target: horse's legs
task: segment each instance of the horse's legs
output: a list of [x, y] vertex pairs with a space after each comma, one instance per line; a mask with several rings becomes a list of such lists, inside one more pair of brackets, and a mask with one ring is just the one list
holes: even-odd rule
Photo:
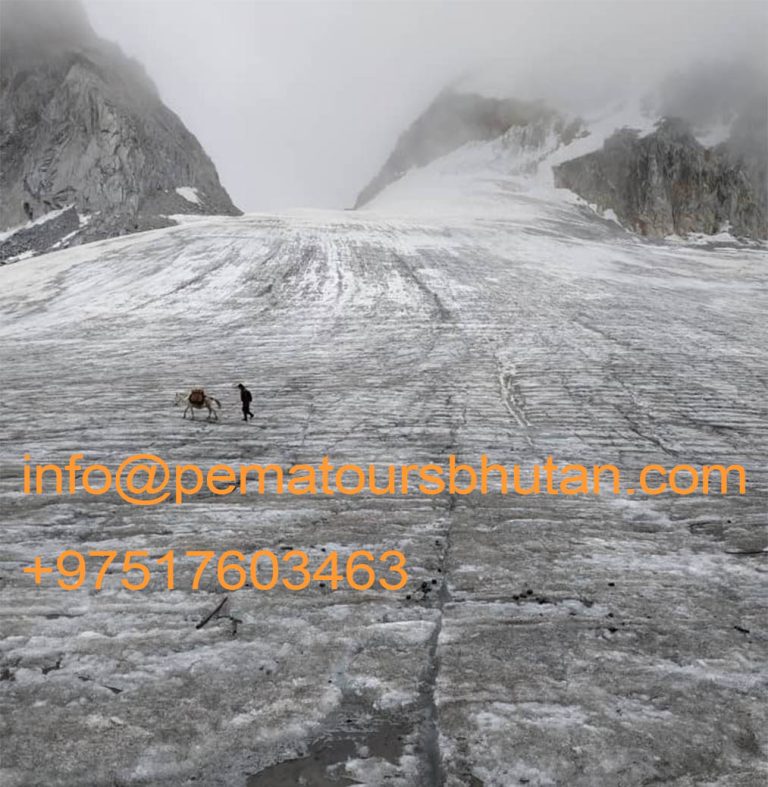
[[183, 417], [185, 420], [187, 416], [187, 412], [189, 408], [189, 405], [186, 405], [183, 412]]

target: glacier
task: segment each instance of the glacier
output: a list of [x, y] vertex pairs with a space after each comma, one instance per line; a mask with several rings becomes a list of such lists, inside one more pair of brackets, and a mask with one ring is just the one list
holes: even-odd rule
[[[765, 245], [740, 243], [726, 234], [694, 242], [641, 240], [520, 165], [505, 140], [468, 146], [394, 183], [364, 209], [189, 218], [176, 226], [68, 249], [0, 267], [0, 354], [5, 411], [0, 427], [0, 620], [0, 780], [4, 785], [141, 784], [297, 784], [436, 785], [763, 784], [768, 777], [768, 535], [765, 456], [768, 443], [768, 271]], [[23, 457], [63, 463], [74, 450], [110, 466], [136, 451], [199, 464], [354, 462], [445, 462], [450, 454], [475, 462], [483, 452], [499, 464], [532, 464], [551, 454], [558, 462], [614, 463], [630, 476], [648, 463], [742, 463], [749, 473], [747, 495], [523, 497], [499, 495], [375, 497], [199, 496], [179, 506], [131, 507], [113, 495], [23, 495]], [[330, 550], [404, 551], [411, 580], [401, 592], [310, 586], [302, 592], [243, 590], [230, 594], [227, 613], [196, 629], [224, 596], [209, 574], [197, 592], [189, 590], [194, 564], [180, 561], [172, 593], [158, 575], [144, 592], [122, 590], [115, 564], [100, 590], [62, 591], [50, 576], [37, 587], [22, 568], [68, 549], [144, 549], [157, 558], [169, 549], [304, 549], [317, 561]], [[183, 421], [172, 397], [199, 384], [223, 401], [220, 423]], [[254, 422], [240, 421], [237, 382], [253, 391]]]

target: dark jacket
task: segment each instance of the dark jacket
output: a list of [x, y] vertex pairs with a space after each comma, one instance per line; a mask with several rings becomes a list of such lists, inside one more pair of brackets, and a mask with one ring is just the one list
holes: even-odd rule
[[248, 389], [243, 387], [240, 391], [241, 395], [241, 402], [245, 405], [250, 404], [252, 400], [252, 394]]

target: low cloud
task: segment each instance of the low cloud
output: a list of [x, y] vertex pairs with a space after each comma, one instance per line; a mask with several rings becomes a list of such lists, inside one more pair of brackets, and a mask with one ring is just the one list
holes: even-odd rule
[[642, 89], [670, 73], [706, 59], [748, 59], [765, 74], [764, 44], [768, 31], [768, 13], [764, 3], [714, 2], [398, 2], [301, 2], [267, 3], [244, 0], [85, 0], [86, 9], [96, 31], [142, 62], [167, 103], [196, 134], [217, 165], [223, 182], [241, 208], [252, 211], [299, 206], [342, 207], [349, 204], [391, 151], [396, 138], [444, 85], [464, 75], [489, 74], [510, 93], [523, 98], [542, 98], [574, 112]]

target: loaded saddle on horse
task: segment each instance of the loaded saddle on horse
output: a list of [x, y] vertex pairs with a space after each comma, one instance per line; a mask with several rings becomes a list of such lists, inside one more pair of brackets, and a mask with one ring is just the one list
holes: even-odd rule
[[187, 412], [190, 411], [192, 419], [194, 419], [194, 410], [206, 408], [208, 411], [208, 420], [214, 419], [218, 421], [217, 409], [221, 408], [221, 403], [214, 397], [205, 393], [204, 389], [200, 388], [194, 388], [187, 394], [181, 393], [177, 393], [175, 403], [178, 406], [185, 403], [185, 407], [182, 418], [186, 418]]

